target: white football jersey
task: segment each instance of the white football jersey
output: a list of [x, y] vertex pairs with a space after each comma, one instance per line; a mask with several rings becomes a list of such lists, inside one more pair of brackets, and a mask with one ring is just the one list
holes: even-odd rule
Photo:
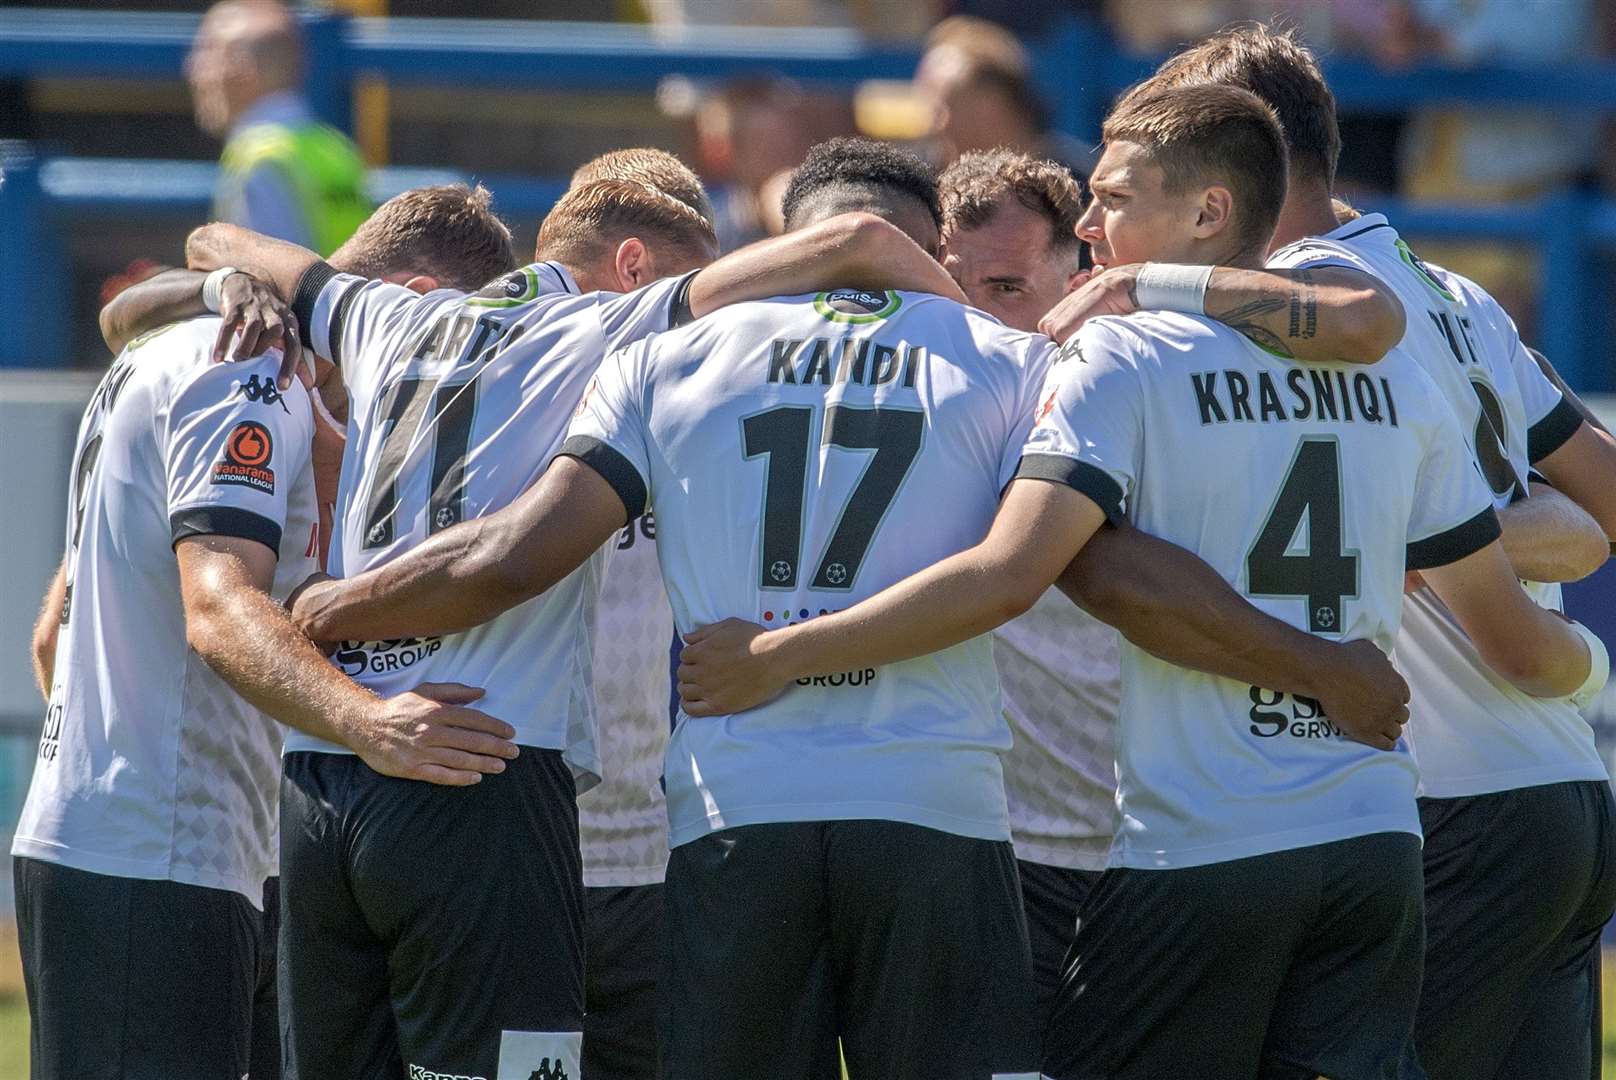
[[[337, 500], [338, 531], [328, 557], [334, 575], [347, 577], [384, 564], [442, 529], [499, 510], [523, 493], [546, 467], [596, 366], [609, 349], [666, 327], [685, 279], [666, 279], [629, 295], [583, 294], [559, 264], [541, 263], [521, 268], [473, 296], [445, 289], [421, 296], [401, 287], [324, 269], [300, 288], [300, 316], [314, 350], [340, 366], [351, 398], [347, 442]], [[591, 639], [604, 549], [554, 588], [477, 628], [450, 636], [342, 643], [333, 659], [347, 674], [386, 697], [426, 682], [459, 682], [486, 690], [476, 707], [513, 725], [517, 744], [561, 750], [585, 787], [598, 777], [591, 698]], [[341, 752], [342, 748], [301, 734], [288, 740], [287, 749]]]
[[167, 880], [239, 892], [257, 907], [277, 863], [277, 816], [282, 728], [242, 699], [188, 647], [175, 544], [190, 535], [223, 535], [254, 540], [279, 553], [272, 593], [281, 599], [316, 569], [317, 521], [310, 456], [312, 420], [308, 396], [300, 384], [283, 393], [275, 387], [278, 353], [241, 364], [214, 365], [210, 358], [220, 321], [209, 318], [174, 324], [131, 341], [108, 372], [87, 407], [78, 432], [66, 530], [67, 597], [57, 644], [49, 707], [32, 780], [12, 853], [110, 876]]
[[[1404, 569], [1445, 565], [1497, 539], [1498, 525], [1485, 487], [1443, 398], [1415, 361], [1395, 351], [1374, 368], [1292, 363], [1265, 352], [1231, 329], [1204, 319], [1170, 312], [1094, 319], [1078, 335], [1075, 354], [1055, 368], [1017, 476], [1068, 483], [1114, 516], [1196, 553], [1259, 608], [1304, 630], [1334, 638], [1371, 640], [1390, 653], [1402, 605]], [[1125, 642], [1118, 762], [1120, 824], [1110, 864], [1146, 868], [1194, 866], [1388, 831], [1419, 833], [1413, 764], [1405, 749], [1382, 752], [1345, 739], [1315, 701], [1170, 665]]]
[[[1303, 240], [1275, 253], [1271, 266], [1345, 265], [1369, 272], [1394, 289], [1406, 311], [1408, 329], [1400, 345], [1422, 365], [1445, 394], [1500, 508], [1525, 495], [1530, 465], [1557, 449], [1583, 423], [1579, 414], [1544, 375], [1523, 346], [1512, 320], [1489, 294], [1467, 279], [1422, 262], [1381, 215], [1368, 215], [1320, 238]], [[1422, 795], [1443, 798], [1468, 796], [1554, 782], [1607, 779], [1608, 774], [1595, 745], [1592, 729], [1568, 701], [1534, 698], [1491, 672], [1448, 610], [1428, 588], [1409, 596], [1395, 655], [1411, 686], [1409, 740], [1420, 766]], [[1542, 606], [1560, 609], [1559, 586], [1532, 584], [1527, 591]]]
[[993, 631], [994, 653], [1000, 679], [1004, 710], [1015, 741], [1005, 758], [1005, 782], [1013, 842], [1018, 859], [1070, 869], [1096, 871], [1105, 869], [1116, 826], [1115, 771], [1117, 716], [1121, 693], [1119, 632], [1084, 612], [1059, 590], [1051, 588], [1025, 614]]
[[[775, 629], [848, 606], [983, 538], [1016, 463], [1040, 381], [1054, 350], [1047, 339], [1008, 330], [988, 317], [932, 295], [841, 291], [738, 305], [608, 357], [564, 447], [612, 482], [634, 518], [647, 506], [655, 511], [660, 563], [678, 630], [739, 616]], [[679, 718], [664, 766], [673, 846], [713, 831], [751, 823], [868, 818], [902, 821], [976, 838], [1009, 838], [1000, 757], [1011, 742], [1000, 706], [990, 640], [984, 636], [927, 657], [805, 679], [759, 709], [717, 719]]]
[[660, 775], [671, 725], [673, 620], [658, 565], [654, 514], [648, 513], [627, 524], [609, 544], [611, 556], [603, 577], [598, 606], [593, 668], [599, 758], [602, 765], [603, 782], [579, 798], [579, 829], [586, 886], [637, 886], [662, 882], [668, 860], [667, 817]]

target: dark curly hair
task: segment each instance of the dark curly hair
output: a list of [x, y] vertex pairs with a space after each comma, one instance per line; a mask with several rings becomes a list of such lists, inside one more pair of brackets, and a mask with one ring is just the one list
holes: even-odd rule
[[814, 145], [792, 176], [782, 201], [783, 216], [788, 229], [792, 228], [804, 203], [827, 191], [846, 188], [896, 192], [908, 196], [924, 206], [939, 229], [943, 221], [937, 178], [933, 169], [915, 154], [891, 144], [855, 137], [838, 137]]

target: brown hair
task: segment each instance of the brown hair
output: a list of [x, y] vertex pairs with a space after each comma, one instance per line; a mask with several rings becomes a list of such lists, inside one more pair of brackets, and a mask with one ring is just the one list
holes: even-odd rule
[[1215, 182], [1227, 186], [1234, 198], [1233, 228], [1242, 253], [1265, 250], [1278, 220], [1287, 191], [1287, 156], [1283, 135], [1273, 109], [1248, 91], [1228, 86], [1210, 85], [1160, 87], [1148, 82], [1127, 93], [1106, 119], [1101, 133], [1106, 144], [1123, 141], [1139, 144], [1163, 170], [1166, 190], [1180, 193], [1194, 186]]
[[1082, 212], [1081, 188], [1069, 169], [1055, 162], [1001, 147], [990, 151], [972, 151], [963, 155], [939, 177], [944, 232], [983, 227], [1011, 197], [1049, 221], [1051, 248], [1075, 251], [1079, 244], [1075, 229]]
[[1159, 85], [1220, 84], [1251, 91], [1275, 110], [1289, 148], [1292, 167], [1300, 174], [1333, 185], [1341, 145], [1334, 98], [1311, 51], [1291, 31], [1278, 32], [1260, 23], [1231, 27], [1168, 59], [1148, 82]]
[[706, 261], [718, 248], [713, 225], [689, 204], [664, 191], [633, 180], [594, 180], [568, 191], [545, 218], [539, 229], [537, 251], [539, 259], [554, 259], [573, 267], [596, 262], [627, 238], [638, 237], [654, 250], [674, 250], [691, 257], [691, 261]]
[[343, 271], [375, 278], [407, 273], [432, 276], [443, 287], [469, 292], [518, 266], [509, 229], [490, 209], [491, 194], [480, 185], [473, 189], [461, 183], [417, 188], [400, 193], [379, 207], [329, 259]]
[[578, 167], [570, 178], [569, 191], [599, 180], [634, 181], [676, 198], [690, 207], [711, 224], [716, 219], [707, 193], [700, 179], [677, 156], [655, 148], [627, 148], [604, 153]]

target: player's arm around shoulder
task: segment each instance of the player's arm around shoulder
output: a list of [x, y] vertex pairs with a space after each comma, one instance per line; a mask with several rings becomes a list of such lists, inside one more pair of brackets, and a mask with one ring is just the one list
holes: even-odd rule
[[691, 316], [700, 317], [735, 303], [842, 288], [876, 291], [887, 289], [938, 294], [963, 303], [966, 297], [944, 268], [898, 228], [874, 214], [857, 212], [838, 215], [800, 230], [750, 244], [720, 258], [697, 273], [691, 281], [688, 298]]
[[163, 421], [167, 501], [186, 624], [187, 644], [245, 700], [289, 726], [348, 746], [384, 774], [448, 784], [471, 784], [515, 755], [510, 726], [463, 706], [481, 694], [470, 687], [429, 685], [390, 699], [379, 699], [330, 665], [270, 594], [279, 561], [291, 490], [313, 481], [308, 469], [313, 419], [307, 391], [297, 383], [284, 394], [274, 393], [272, 357], [242, 366], [198, 368], [176, 388]]
[[1545, 698], [1573, 696], [1580, 701], [1599, 691], [1608, 675], [1609, 662], [1604, 647], [1584, 628], [1538, 606], [1525, 594], [1506, 555], [1490, 492], [1462, 436], [1455, 416], [1428, 377], [1408, 379], [1410, 413], [1417, 409], [1421, 421], [1422, 451], [1416, 474], [1405, 564], [1408, 571], [1417, 571], [1440, 600], [1449, 608], [1490, 669], [1524, 693]]
[[1062, 343], [1087, 321], [1099, 315], [1123, 315], [1142, 310], [1170, 310], [1211, 317], [1237, 330], [1273, 354], [1311, 362], [1375, 363], [1401, 340], [1407, 326], [1403, 306], [1389, 287], [1362, 269], [1342, 266], [1266, 269], [1141, 264], [1105, 269], [1062, 299], [1040, 322], [1040, 329]]

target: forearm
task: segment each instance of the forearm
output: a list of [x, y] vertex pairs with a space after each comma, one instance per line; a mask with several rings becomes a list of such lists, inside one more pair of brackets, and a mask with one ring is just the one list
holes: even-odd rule
[[936, 293], [964, 302], [963, 292], [943, 268], [900, 230], [872, 214], [844, 214], [790, 234], [753, 243], [719, 260], [696, 275], [690, 289], [690, 311], [698, 317], [732, 303], [839, 288], [878, 290], [885, 288]]
[[237, 588], [217, 597], [186, 616], [191, 647], [245, 700], [286, 725], [328, 741], [350, 746], [378, 698], [336, 669], [292, 623], [284, 610], [267, 594], [253, 588]]
[[194, 270], [209, 271], [234, 265], [273, 287], [283, 300], [290, 300], [303, 273], [320, 259], [318, 254], [300, 246], [271, 238], [228, 223], [215, 222], [196, 229], [189, 235], [186, 245], [187, 265]]
[[48, 587], [35, 625], [31, 643], [33, 666], [37, 686], [48, 703], [54, 678], [54, 659], [66, 596], [65, 561]]
[[1519, 500], [1498, 512], [1504, 550], [1517, 577], [1527, 581], [1558, 582], [1579, 580], [1598, 569], [1609, 555], [1609, 542], [1597, 521], [1574, 502], [1547, 485], [1531, 484], [1531, 497]]
[[1254, 608], [1205, 562], [1183, 548], [1134, 529], [1105, 528], [1098, 532], [1065, 570], [1057, 584], [1078, 606], [1118, 629], [1132, 644], [1170, 663], [1268, 689], [1317, 697], [1317, 676], [1324, 666], [1319, 656], [1329, 643]]
[[442, 532], [384, 566], [348, 579], [336, 579], [309, 586], [295, 603], [294, 615], [297, 627], [315, 641], [374, 640], [453, 633], [473, 628], [543, 591], [550, 583], [509, 572], [521, 559], [495, 516], [469, 521]]
[[122, 291], [101, 310], [99, 324], [104, 341], [114, 353], [121, 352], [130, 340], [146, 331], [172, 322], [209, 314], [202, 301], [202, 284], [206, 277], [205, 273], [183, 269], [175, 269], [161, 273]]
[[1401, 340], [1406, 326], [1402, 305], [1384, 285], [1365, 272], [1339, 267], [1263, 270], [1218, 267], [1211, 276], [1204, 301], [1205, 314], [1238, 330], [1271, 352], [1307, 361], [1375, 363]]
[[1004, 566], [973, 548], [943, 561], [846, 610], [763, 635], [758, 639], [781, 680], [788, 680], [907, 660], [956, 645], [986, 632], [1025, 612], [1048, 584], [1036, 589], [1015, 587]]

